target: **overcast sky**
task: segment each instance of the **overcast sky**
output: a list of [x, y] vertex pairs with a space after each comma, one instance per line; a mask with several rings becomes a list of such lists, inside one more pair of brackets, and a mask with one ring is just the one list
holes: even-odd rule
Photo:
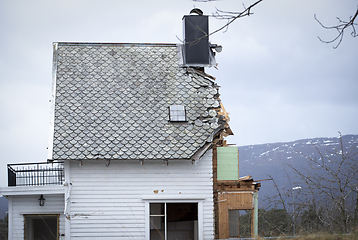
[[[338, 136], [338, 130], [345, 134], [358, 134], [358, 40], [349, 36], [349, 30], [338, 49], [334, 50], [332, 45], [321, 43], [316, 36], [329, 40], [335, 37], [335, 32], [322, 29], [314, 19], [314, 13], [324, 24], [331, 25], [337, 23], [336, 16], [346, 20], [356, 11], [358, 0], [265, 0], [253, 9], [254, 15], [234, 22], [226, 31], [213, 35], [210, 40], [223, 46], [223, 51], [217, 55], [218, 69], [210, 69], [206, 71], [217, 78], [217, 82], [221, 87], [221, 99], [231, 118], [230, 124], [235, 136], [228, 138], [228, 142], [243, 145], [291, 141], [305, 138]], [[185, 0], [120, 1], [116, 0], [45, 0], [41, 1], [23, 0], [0, 0], [0, 186], [6, 186], [6, 163], [35, 162], [46, 161], [50, 118], [50, 100], [52, 81], [52, 42], [70, 42], [168, 43], [179, 43], [177, 37], [182, 38], [182, 16], [189, 13], [194, 6], [200, 8], [209, 16], [216, 8], [231, 11], [240, 11], [254, 1], [242, 0], [225, 0], [206, 3], [201, 3]], [[211, 32], [225, 23], [225, 22], [210, 18]]]

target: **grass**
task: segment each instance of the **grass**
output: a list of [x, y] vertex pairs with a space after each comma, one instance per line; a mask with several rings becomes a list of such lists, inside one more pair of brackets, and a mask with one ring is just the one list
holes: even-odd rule
[[302, 236], [294, 239], [301, 240], [358, 240], [358, 233], [357, 231], [347, 235], [342, 235], [324, 234], [320, 234], [314, 235]]
[[[282, 236], [276, 238], [276, 239], [281, 240], [287, 239], [294, 240], [358, 240], [358, 229], [354, 231], [353, 231], [349, 234], [329, 234], [325, 233], [319, 234], [314, 234], [301, 236], [291, 237], [293, 236], [288, 237]], [[265, 240], [265, 238], [264, 238], [259, 237], [256, 239]]]
[[358, 229], [348, 234], [329, 234], [325, 233], [321, 234], [315, 234], [304, 236], [298, 236], [294, 238], [292, 237], [288, 238], [283, 237], [277, 238], [279, 239], [306, 240], [358, 240]]

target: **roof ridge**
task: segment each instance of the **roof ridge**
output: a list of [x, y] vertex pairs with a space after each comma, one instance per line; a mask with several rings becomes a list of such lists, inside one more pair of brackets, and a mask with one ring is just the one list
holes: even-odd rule
[[178, 45], [174, 43], [120, 43], [102, 42], [53, 42], [53, 44], [64, 45], [76, 45], [74, 46], [81, 45], [112, 45], [119, 46], [117, 45], [132, 46], [154, 46], [169, 47], [173, 47]]

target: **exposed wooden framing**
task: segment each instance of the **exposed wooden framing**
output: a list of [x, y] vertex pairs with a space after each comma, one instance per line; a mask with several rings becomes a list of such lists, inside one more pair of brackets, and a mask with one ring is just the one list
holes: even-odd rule
[[225, 119], [228, 123], [230, 120], [229, 113], [227, 112], [226, 111], [222, 103], [220, 101], [221, 113], [220, 111], [219, 115], [224, 115], [225, 117]]
[[231, 180], [221, 181], [217, 180], [217, 147], [223, 147], [227, 146], [225, 140], [223, 140], [223, 134], [220, 134], [214, 141], [215, 143], [213, 147], [213, 180], [214, 200], [215, 232], [215, 239], [229, 239], [229, 210], [251, 210], [252, 218], [251, 238], [257, 236], [257, 203], [257, 193], [261, 184], [256, 182], [249, 175], [238, 180]]
[[218, 239], [229, 239], [229, 210], [249, 210], [253, 209], [253, 192], [237, 191], [239, 192], [218, 192], [218, 199], [217, 203], [219, 212], [218, 213]]
[[[251, 237], [256, 237], [258, 228], [257, 195], [260, 185], [261, 184], [254, 181], [250, 175], [242, 178], [238, 176], [238, 180], [217, 180], [218, 163], [217, 165], [218, 157], [217, 147], [225, 147], [229, 146], [223, 138], [229, 135], [234, 135], [228, 123], [230, 119], [229, 114], [225, 109], [222, 103], [220, 101], [220, 107], [216, 109], [218, 115], [222, 116], [226, 122], [221, 131], [215, 135], [212, 142], [213, 144], [213, 185], [215, 226], [215, 239], [229, 239], [229, 210], [251, 210], [252, 217], [251, 230]], [[238, 168], [238, 175], [240, 173]], [[239, 162], [239, 156], [238, 158], [238, 164]]]

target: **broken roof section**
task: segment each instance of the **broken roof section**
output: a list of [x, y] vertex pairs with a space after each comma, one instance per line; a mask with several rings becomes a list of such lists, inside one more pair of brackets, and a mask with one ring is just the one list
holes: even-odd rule
[[[218, 87], [211, 77], [201, 73], [197, 73], [195, 69], [179, 67], [179, 61], [181, 52], [180, 47], [174, 44], [113, 44], [91, 43], [54, 43], [54, 88], [55, 106], [53, 123], [54, 127], [51, 160], [78, 159], [76, 160], [97, 159], [113, 160], [118, 159], [191, 159], [208, 148], [208, 143], [212, 142], [214, 136], [229, 128], [224, 115], [220, 113], [220, 103]], [[169, 111], [171, 105], [180, 105], [185, 107], [187, 121], [177, 122], [170, 122]]]

